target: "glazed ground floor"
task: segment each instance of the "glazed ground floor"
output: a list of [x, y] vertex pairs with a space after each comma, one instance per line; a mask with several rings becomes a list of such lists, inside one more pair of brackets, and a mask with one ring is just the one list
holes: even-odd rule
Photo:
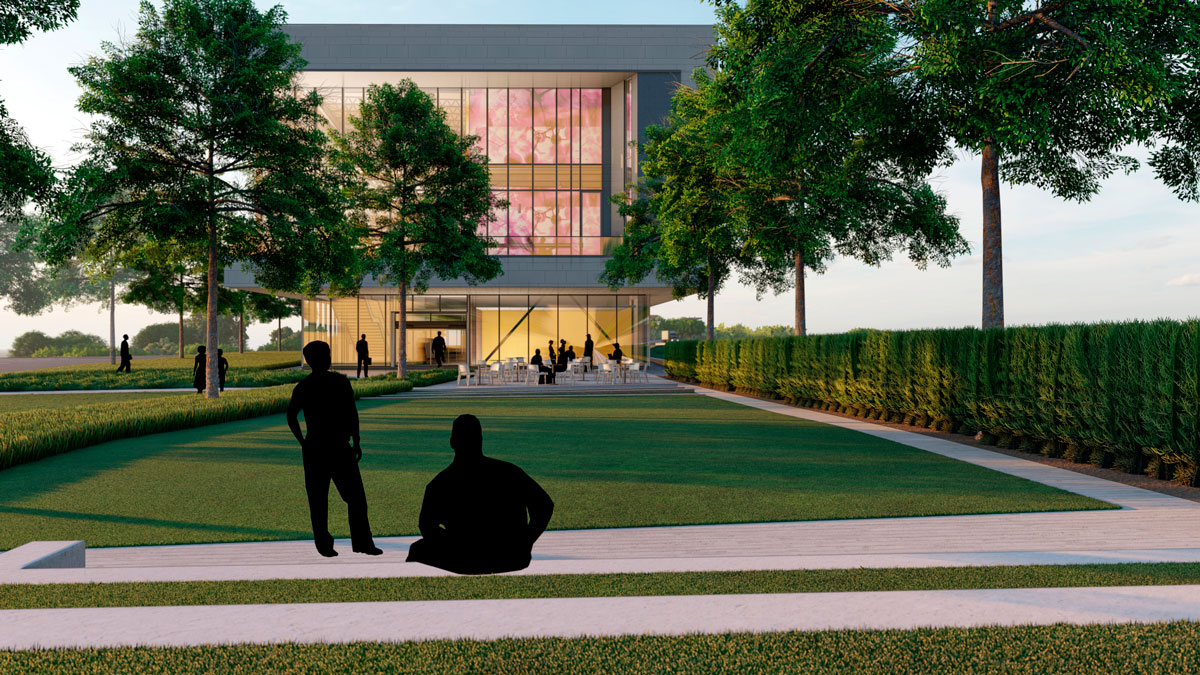
[[[647, 357], [650, 302], [646, 294], [593, 292], [542, 294], [481, 291], [468, 294], [443, 294], [436, 291], [408, 297], [406, 351], [408, 364], [433, 364], [432, 342], [439, 331], [446, 340], [449, 363], [487, 363], [515, 357], [529, 358], [539, 348], [544, 356], [549, 344], [565, 340], [581, 357], [584, 343], [590, 333], [596, 350], [609, 355], [618, 343], [624, 354], [643, 361]], [[373, 366], [395, 366], [398, 360], [400, 305], [397, 294], [380, 293], [356, 297], [303, 300], [303, 341], [324, 340], [332, 346], [334, 363], [351, 364], [356, 362], [355, 344], [365, 334]]]

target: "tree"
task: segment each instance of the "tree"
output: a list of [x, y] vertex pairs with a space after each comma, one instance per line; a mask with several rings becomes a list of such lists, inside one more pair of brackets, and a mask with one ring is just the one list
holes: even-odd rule
[[294, 330], [290, 327], [281, 327], [277, 331], [273, 331], [267, 343], [258, 347], [256, 351], [300, 351], [302, 348], [302, 332]]
[[423, 291], [432, 275], [446, 280], [460, 277], [473, 284], [493, 278], [502, 271], [498, 259], [487, 254], [491, 241], [478, 233], [493, 219], [493, 208], [503, 204], [491, 193], [486, 158], [470, 153], [474, 137], [461, 137], [446, 124], [444, 112], [409, 79], [398, 83], [369, 86], [357, 115], [349, 115], [350, 131], [334, 135], [335, 161], [351, 179], [349, 192], [364, 249], [364, 269], [382, 280], [397, 285], [399, 298], [398, 376], [406, 376], [407, 293]]
[[704, 339], [706, 332], [706, 323], [700, 319], [694, 317], [672, 318], [666, 318], [651, 314], [649, 318], [649, 329], [653, 340], [660, 339], [662, 331], [672, 331], [676, 333], [676, 339], [685, 340]]
[[710, 121], [714, 105], [709, 77], [700, 69], [694, 75], [698, 87], [676, 89], [665, 126], [648, 125], [639, 163], [643, 178], [640, 185], [612, 198], [627, 219], [623, 240], [607, 262], [600, 280], [613, 288], [640, 281], [650, 274], [671, 284], [676, 299], [695, 293], [707, 300], [707, 338], [714, 339], [714, 298], [734, 268], [742, 264], [740, 243], [731, 224], [729, 184], [720, 176], [717, 157], [729, 139], [727, 129]]
[[[54, 176], [49, 157], [32, 145], [21, 127], [8, 116], [7, 110], [0, 99], [0, 168], [0, 219], [18, 219], [29, 201], [43, 205], [50, 199]], [[24, 41], [36, 30], [54, 30], [64, 26], [76, 17], [79, 0], [20, 0], [0, 5], [0, 44], [16, 44]]]
[[317, 96], [296, 97], [295, 81], [304, 63], [282, 28], [286, 15], [279, 6], [260, 13], [251, 0], [165, 0], [161, 13], [149, 2], [142, 3], [137, 34], [131, 41], [103, 46], [105, 54], [70, 70], [83, 90], [78, 108], [97, 117], [88, 133], [87, 158], [72, 170], [55, 200], [53, 224], [40, 232], [40, 250], [51, 260], [59, 260], [82, 248], [97, 248], [114, 253], [154, 242], [174, 252], [203, 251], [206, 279], [207, 397], [218, 397], [217, 358], [220, 272], [225, 264], [241, 260], [263, 288], [314, 295], [324, 287], [351, 289], [356, 282], [355, 244], [346, 226], [337, 178], [325, 167], [326, 137], [318, 128]]
[[795, 288], [795, 333], [806, 333], [805, 268], [820, 270], [836, 253], [876, 265], [902, 248], [919, 267], [931, 260], [943, 265], [969, 249], [957, 230], [957, 219], [945, 213], [945, 201], [924, 180], [949, 153], [928, 92], [906, 75], [908, 64], [895, 53], [899, 34], [883, 12], [867, 11], [874, 3], [847, 0], [832, 3], [821, 0], [713, 0], [717, 6], [716, 44], [709, 54], [720, 111], [712, 122], [732, 131], [737, 141], [725, 145], [722, 175], [736, 187], [732, 211], [737, 214], [744, 256], [749, 262], [745, 276], [761, 291]]
[[1193, 0], [1115, 0], [1014, 2], [998, 0], [928, 1], [876, 2], [873, 11], [890, 14], [907, 38], [903, 52], [920, 81], [942, 105], [939, 113], [958, 147], [980, 154], [983, 203], [983, 275], [982, 324], [984, 328], [1004, 325], [1000, 181], [1041, 187], [1066, 200], [1085, 201], [1098, 191], [1102, 180], [1119, 171], [1131, 172], [1139, 166], [1134, 158], [1120, 154], [1125, 146], [1135, 143], [1160, 144], [1150, 163], [1179, 197], [1196, 200], [1200, 142], [1200, 88], [1197, 84], [1200, 47], [1200, 6]]

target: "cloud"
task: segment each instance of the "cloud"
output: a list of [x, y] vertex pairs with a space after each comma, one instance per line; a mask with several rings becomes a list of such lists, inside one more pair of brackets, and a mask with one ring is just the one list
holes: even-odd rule
[[1200, 274], [1186, 274], [1170, 280], [1166, 282], [1166, 286], [1171, 287], [1178, 287], [1200, 285]]
[[1154, 249], [1163, 247], [1170, 243], [1174, 239], [1168, 235], [1160, 235], [1145, 239], [1138, 243], [1136, 248], [1141, 249]]

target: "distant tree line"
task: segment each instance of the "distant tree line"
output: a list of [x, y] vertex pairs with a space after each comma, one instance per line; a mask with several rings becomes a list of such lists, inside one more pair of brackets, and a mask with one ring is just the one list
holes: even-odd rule
[[[676, 340], [697, 340], [706, 339], [707, 333], [706, 321], [696, 317], [664, 318], [654, 314], [649, 316], [649, 326], [651, 342], [661, 340], [663, 331], [674, 331]], [[714, 327], [715, 339], [736, 339], [754, 337], [777, 337], [790, 335], [792, 331], [791, 327], [784, 325], [773, 325], [750, 328], [739, 323], [729, 326], [722, 323]]]

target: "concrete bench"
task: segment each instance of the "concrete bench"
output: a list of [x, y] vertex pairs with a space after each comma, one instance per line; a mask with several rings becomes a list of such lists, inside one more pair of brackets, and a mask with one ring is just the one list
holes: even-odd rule
[[24, 569], [50, 569], [85, 568], [85, 541], [78, 541], [34, 541], [0, 554], [0, 571], [10, 571]]

